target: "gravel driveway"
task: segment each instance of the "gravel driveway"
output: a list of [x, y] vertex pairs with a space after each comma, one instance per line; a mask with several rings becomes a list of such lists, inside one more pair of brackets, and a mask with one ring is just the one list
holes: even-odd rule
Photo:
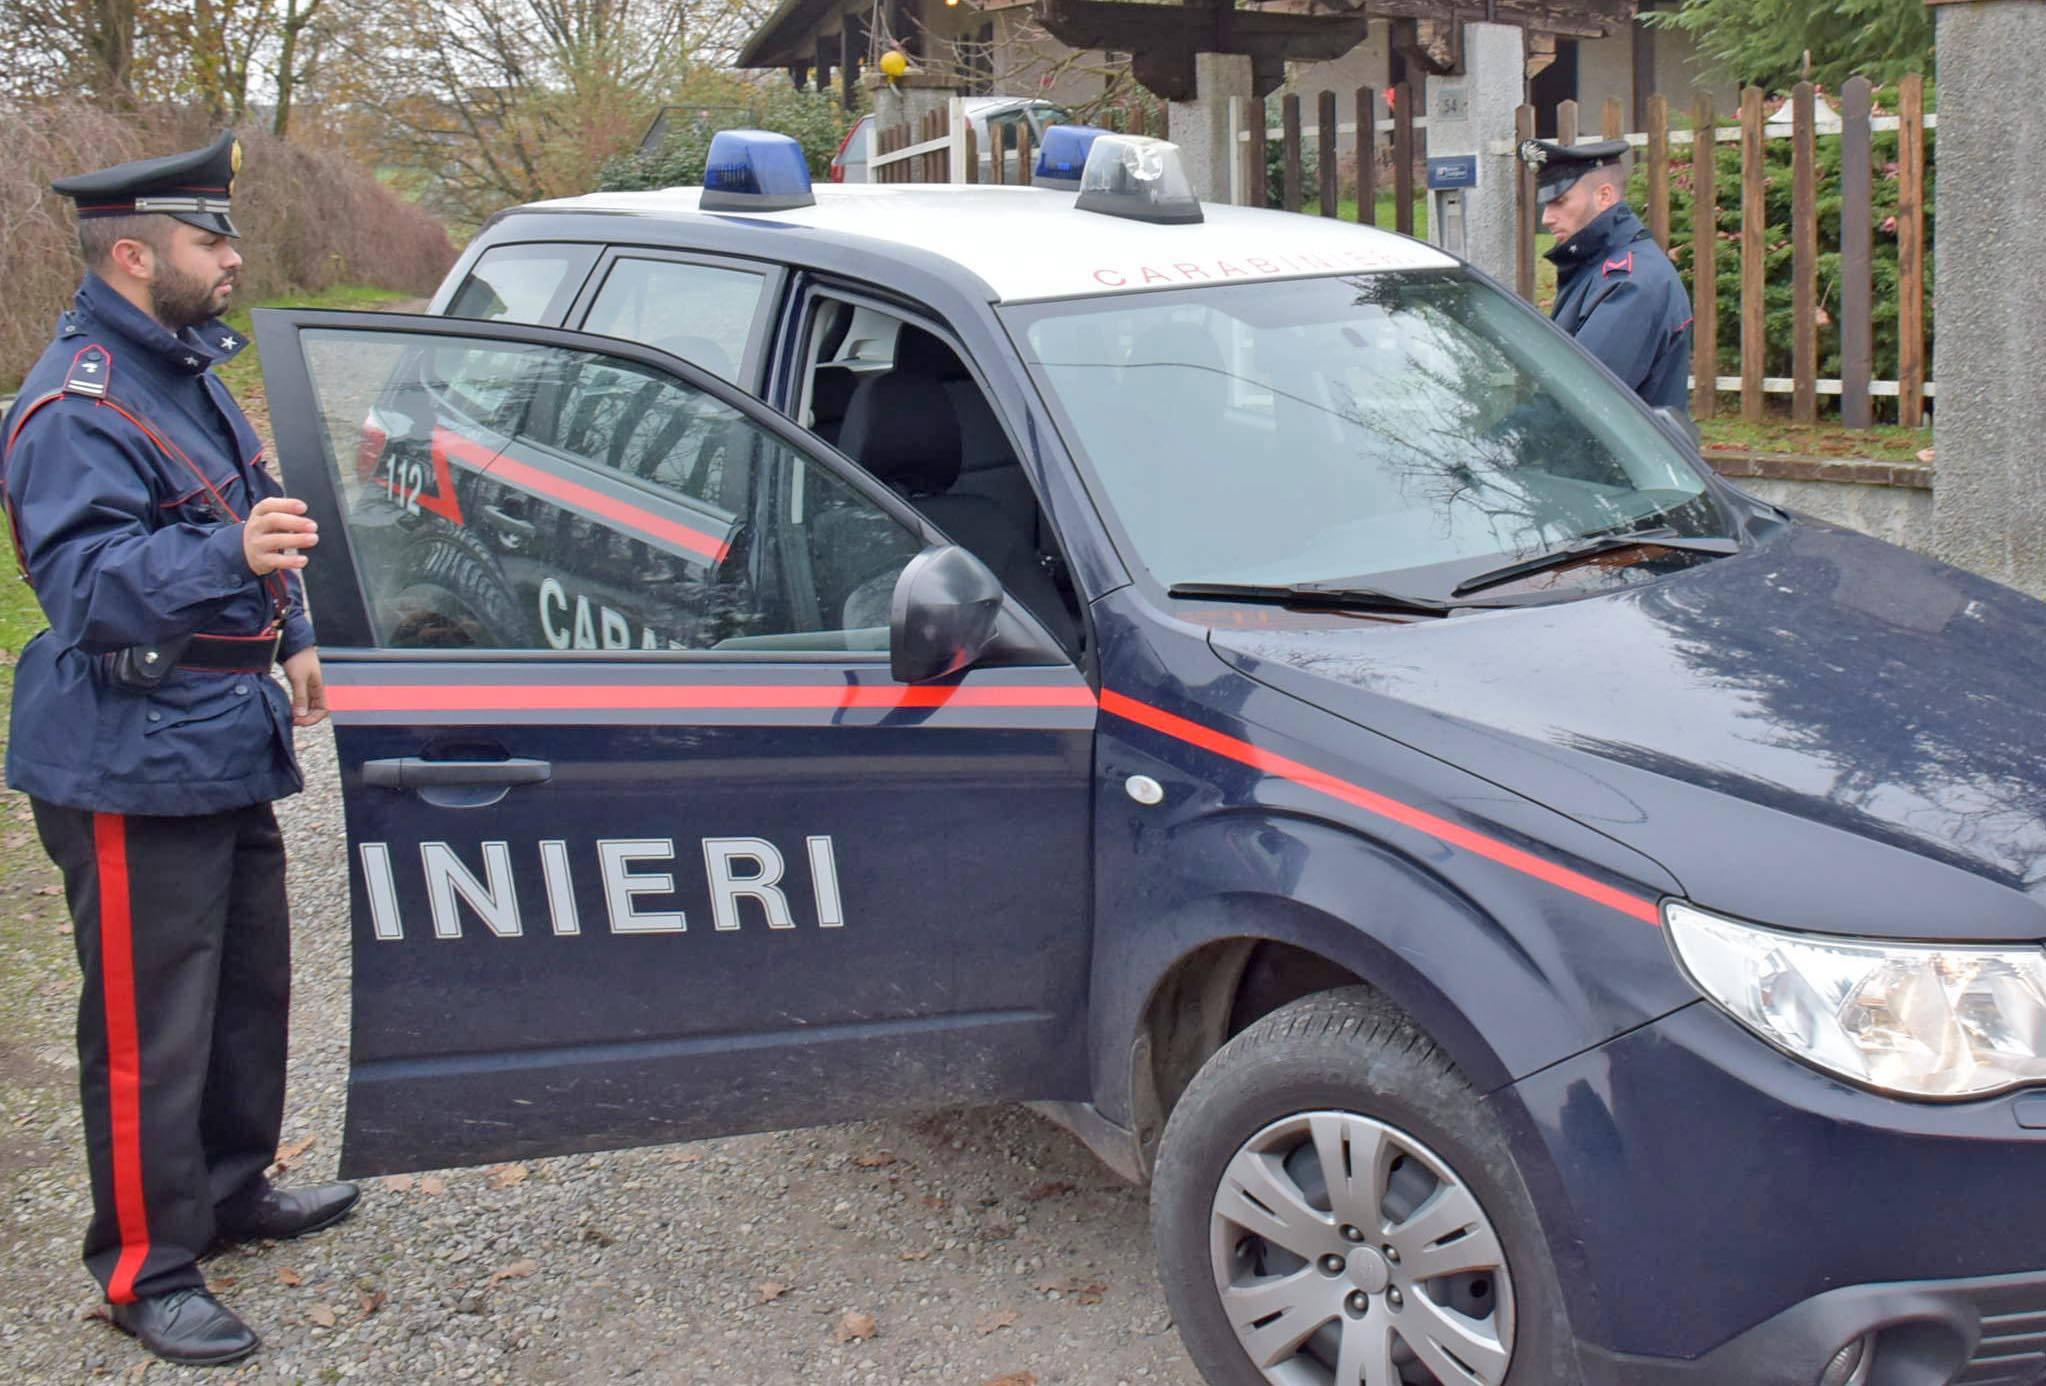
[[[210, 1280], [267, 1340], [265, 1350], [238, 1368], [187, 1372], [157, 1363], [94, 1315], [97, 1297], [75, 1255], [86, 1203], [70, 1034], [77, 981], [49, 871], [15, 871], [1, 898], [15, 942], [0, 958], [0, 1197], [0, 1381], [55, 1384], [97, 1379], [295, 1382], [369, 1381], [799, 1383], [1197, 1384], [1154, 1281], [1144, 1195], [1119, 1183], [1072, 1139], [1017, 1108], [995, 1108], [373, 1181], [355, 1217], [313, 1239], [230, 1252], [207, 1263]], [[332, 1176], [345, 1095], [347, 888], [332, 744], [324, 729], [302, 738], [310, 790], [279, 806], [289, 838], [297, 952], [286, 1147], [295, 1180]], [[0, 827], [19, 854], [27, 805], [8, 794]]]

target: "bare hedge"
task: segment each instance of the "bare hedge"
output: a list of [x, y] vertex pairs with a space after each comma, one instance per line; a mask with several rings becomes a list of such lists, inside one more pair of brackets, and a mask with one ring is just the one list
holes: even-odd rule
[[[253, 129], [242, 134], [246, 160], [233, 195], [245, 264], [239, 298], [244, 303], [318, 290], [340, 283], [361, 283], [425, 295], [437, 284], [456, 255], [443, 226], [429, 214], [398, 197], [340, 151], [288, 142]], [[82, 275], [71, 204], [48, 190], [53, 178], [200, 146], [214, 135], [202, 112], [161, 110], [118, 116], [78, 102], [55, 102], [0, 111], [0, 287], [7, 305], [0, 317], [0, 392], [18, 382], [49, 340], [57, 316], [69, 303]]]

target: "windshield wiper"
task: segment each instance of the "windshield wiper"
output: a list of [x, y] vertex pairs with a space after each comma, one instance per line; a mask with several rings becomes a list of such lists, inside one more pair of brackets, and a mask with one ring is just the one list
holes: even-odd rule
[[1245, 584], [1218, 582], [1190, 582], [1171, 585], [1167, 595], [1176, 598], [1206, 598], [1349, 610], [1381, 610], [1443, 617], [1458, 609], [1519, 604], [1487, 600], [1467, 601], [1443, 600], [1360, 586], [1307, 582], [1288, 584]]
[[1452, 596], [1460, 596], [1502, 584], [1517, 578], [1557, 567], [1582, 558], [1633, 547], [1651, 546], [1723, 556], [1739, 552], [1739, 543], [1732, 539], [1682, 536], [1669, 528], [1589, 536], [1477, 574], [1463, 580], [1451, 589]]

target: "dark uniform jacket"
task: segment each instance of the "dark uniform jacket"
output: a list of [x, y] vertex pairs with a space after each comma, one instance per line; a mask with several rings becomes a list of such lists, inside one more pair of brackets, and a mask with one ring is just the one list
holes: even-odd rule
[[16, 669], [6, 773], [8, 785], [51, 803], [100, 812], [179, 816], [216, 812], [287, 796], [302, 786], [292, 747], [289, 696], [269, 675], [176, 669], [150, 692], [124, 686], [111, 676], [119, 651], [196, 633], [254, 636], [283, 614], [282, 659], [314, 643], [297, 582], [282, 574], [260, 580], [245, 563], [240, 524], [256, 501], [282, 492], [261, 461], [257, 436], [210, 367], [238, 351], [242, 339], [217, 319], [175, 335], [90, 275], [0, 427], [6, 498], [25, 565], [50, 628], [26, 644]]
[[1632, 209], [1623, 203], [1611, 208], [1547, 254], [1558, 270], [1558, 290], [1553, 319], [1650, 404], [1688, 413], [1692, 310], [1676, 270]]

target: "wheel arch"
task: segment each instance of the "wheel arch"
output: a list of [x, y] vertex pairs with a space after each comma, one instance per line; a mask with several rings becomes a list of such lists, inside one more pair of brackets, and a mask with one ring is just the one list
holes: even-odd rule
[[1147, 1174], [1168, 1115], [1197, 1070], [1229, 1039], [1269, 1013], [1306, 995], [1343, 986], [1368, 986], [1440, 1044], [1481, 1092], [1509, 1081], [1510, 1071], [1491, 1041], [1439, 985], [1404, 956], [1394, 940], [1302, 900], [1270, 894], [1230, 893], [1197, 901], [1175, 914], [1168, 928], [1178, 947], [1155, 957], [1126, 1038], [1112, 1050], [1127, 1093], [1129, 1120]]

